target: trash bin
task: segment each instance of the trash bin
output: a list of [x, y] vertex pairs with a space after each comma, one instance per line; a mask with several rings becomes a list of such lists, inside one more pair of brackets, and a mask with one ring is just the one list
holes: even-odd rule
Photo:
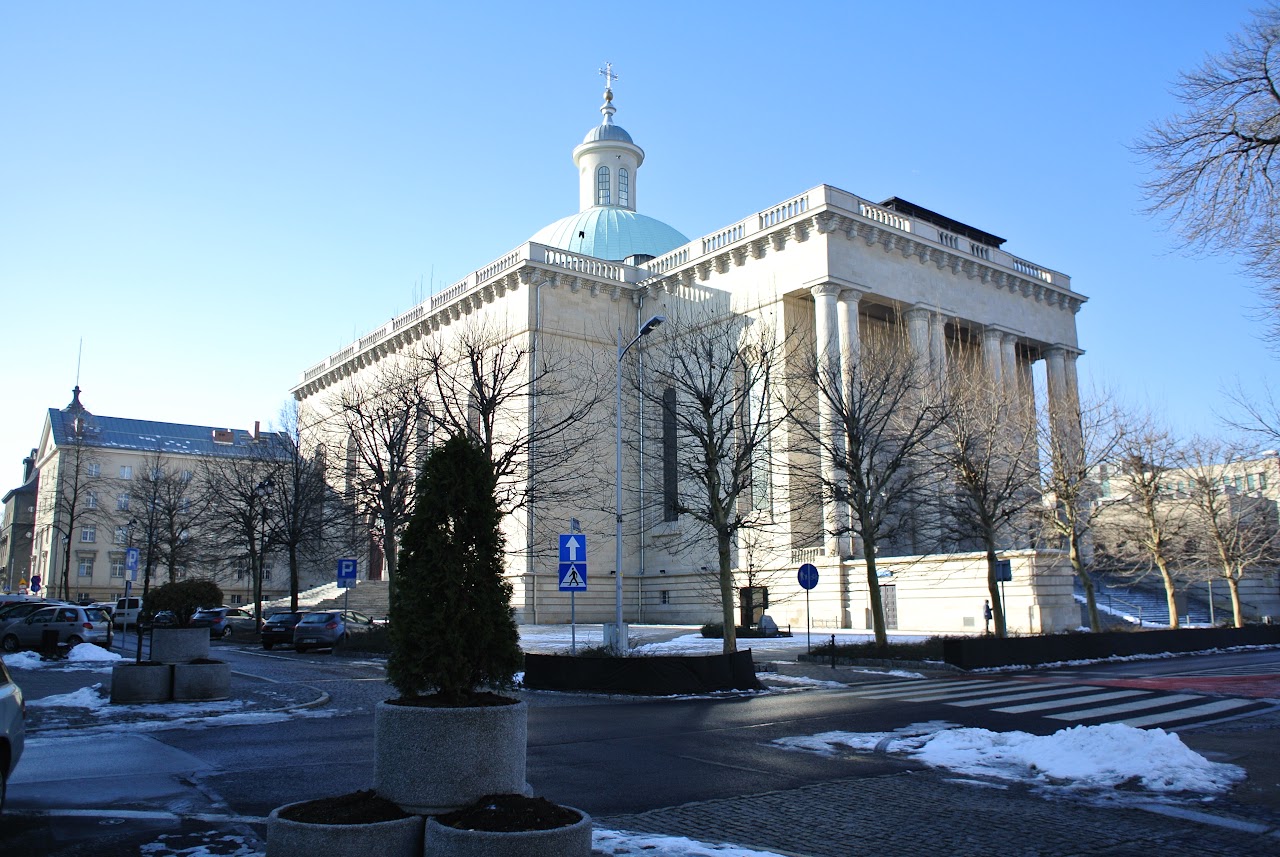
[[40, 651], [41, 655], [47, 657], [56, 657], [59, 653], [59, 639], [60, 635], [58, 630], [53, 629], [41, 631]]

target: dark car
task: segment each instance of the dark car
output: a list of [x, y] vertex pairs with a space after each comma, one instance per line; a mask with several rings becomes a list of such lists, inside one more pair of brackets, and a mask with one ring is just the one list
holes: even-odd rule
[[306, 613], [302, 611], [276, 612], [266, 619], [261, 631], [261, 640], [263, 648], [269, 650], [276, 644], [294, 644], [294, 628]]
[[332, 648], [345, 639], [350, 631], [369, 631], [375, 626], [372, 618], [356, 611], [331, 610], [306, 613], [294, 628], [294, 650], [301, 653], [311, 648]]
[[195, 613], [190, 622], [190, 627], [208, 627], [211, 637], [225, 639], [231, 637], [233, 633], [250, 634], [257, 630], [257, 623], [253, 613], [242, 608], [231, 607], [203, 608]]

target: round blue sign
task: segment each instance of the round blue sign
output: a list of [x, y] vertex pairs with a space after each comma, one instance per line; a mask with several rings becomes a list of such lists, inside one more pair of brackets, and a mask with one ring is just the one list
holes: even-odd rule
[[798, 573], [798, 581], [801, 587], [807, 590], [813, 589], [818, 584], [819, 575], [816, 566], [810, 563], [806, 563], [800, 566]]

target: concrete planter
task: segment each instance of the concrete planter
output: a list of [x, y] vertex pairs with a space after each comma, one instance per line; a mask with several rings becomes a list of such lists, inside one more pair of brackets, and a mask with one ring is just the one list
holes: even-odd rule
[[168, 664], [188, 663], [195, 660], [207, 659], [209, 655], [209, 632], [207, 628], [165, 628], [151, 631], [151, 660]]
[[200, 662], [173, 664], [173, 677], [172, 700], [177, 701], [227, 700], [230, 690], [230, 664], [220, 661]]
[[132, 704], [166, 702], [170, 700], [172, 689], [172, 668], [169, 664], [147, 663], [141, 664], [124, 663], [113, 665], [111, 684], [111, 704]]
[[575, 809], [583, 816], [578, 822], [570, 826], [546, 830], [499, 832], [455, 829], [441, 824], [431, 817], [427, 821], [425, 835], [425, 854], [429, 857], [545, 857], [550, 854], [559, 857], [590, 857], [592, 846], [592, 822], [589, 815]]
[[375, 709], [375, 790], [411, 814], [434, 815], [453, 811], [489, 794], [533, 794], [526, 780], [527, 706], [522, 701], [509, 705], [457, 708], [435, 708], [398, 705], [382, 702]]
[[280, 817], [280, 812], [296, 804], [290, 804], [271, 811], [267, 821], [267, 857], [315, 857], [319, 855], [353, 855], [387, 857], [421, 857], [423, 845], [423, 817], [412, 816], [402, 819], [361, 824], [320, 824], [288, 820]]

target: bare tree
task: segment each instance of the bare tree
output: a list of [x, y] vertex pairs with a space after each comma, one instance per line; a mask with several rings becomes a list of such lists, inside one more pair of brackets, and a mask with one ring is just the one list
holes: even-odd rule
[[279, 454], [278, 438], [265, 434], [259, 441], [265, 448], [248, 457], [210, 456], [203, 461], [202, 483], [208, 494], [209, 515], [208, 532], [223, 548], [225, 560], [232, 564], [238, 577], [247, 568], [253, 595], [255, 617], [261, 619], [263, 584], [268, 555], [278, 547], [274, 538], [279, 526], [272, 516], [272, 499], [282, 478], [280, 474], [280, 459], [269, 453], [272, 448]]
[[291, 610], [297, 611], [301, 563], [305, 560], [317, 562], [335, 560], [353, 548], [342, 536], [345, 528], [342, 524], [350, 519], [354, 511], [330, 490], [326, 480], [326, 449], [314, 436], [314, 429], [306, 427], [300, 422], [297, 402], [291, 399], [281, 410], [277, 434], [283, 445], [275, 462], [275, 474], [269, 502], [272, 508], [269, 517], [274, 523], [273, 541], [287, 557]]
[[498, 498], [501, 511], [507, 515], [532, 503], [566, 498], [578, 492], [573, 475], [582, 473], [581, 448], [595, 429], [591, 415], [602, 398], [601, 388], [590, 380], [597, 376], [580, 365], [586, 356], [548, 348], [544, 342], [535, 352], [535, 340], [524, 335], [515, 335], [493, 323], [477, 322], [461, 328], [454, 336], [429, 339], [421, 355], [421, 373], [433, 387], [433, 413], [445, 435], [465, 434], [478, 440], [491, 462], [498, 481]]
[[1085, 401], [1057, 402], [1053, 411], [1047, 403], [1038, 414], [1040, 447], [1039, 458], [1041, 492], [1045, 501], [1041, 508], [1042, 525], [1047, 536], [1065, 547], [1074, 574], [1084, 587], [1089, 625], [1095, 631], [1102, 630], [1093, 581], [1088, 572], [1089, 558], [1088, 541], [1095, 518], [1102, 509], [1099, 472], [1112, 462], [1121, 436], [1123, 422], [1109, 395], [1102, 394]]
[[851, 534], [861, 541], [876, 646], [887, 647], [887, 626], [877, 569], [877, 552], [911, 527], [911, 517], [903, 511], [921, 501], [935, 481], [934, 461], [926, 454], [947, 413], [943, 396], [914, 358], [906, 332], [899, 326], [870, 326], [860, 337], [861, 347], [844, 371], [837, 373], [822, 365], [813, 347], [805, 348], [804, 377], [788, 389], [814, 391], [833, 419], [834, 429], [824, 436], [818, 421], [812, 418], [813, 403], [794, 399], [787, 403], [791, 423], [810, 448], [820, 449], [833, 466], [833, 475], [816, 474], [826, 502], [848, 504], [848, 521], [835, 536]]
[[1145, 185], [1150, 212], [1170, 215], [1188, 248], [1240, 254], [1261, 285], [1268, 308], [1272, 341], [1280, 336], [1280, 201], [1277, 191], [1276, 153], [1280, 151], [1280, 82], [1273, 68], [1280, 45], [1280, 7], [1269, 2], [1240, 33], [1229, 38], [1227, 51], [1207, 58], [1199, 68], [1181, 75], [1173, 91], [1183, 110], [1178, 115], [1152, 125], [1134, 148], [1154, 167], [1154, 175]]
[[1179, 622], [1176, 603], [1178, 563], [1186, 534], [1186, 505], [1174, 502], [1170, 478], [1182, 460], [1182, 446], [1169, 431], [1147, 417], [1124, 429], [1116, 448], [1116, 473], [1109, 481], [1112, 498], [1105, 501], [1095, 528], [1101, 552], [1140, 579], [1153, 571], [1159, 576], [1165, 591], [1171, 627], [1178, 627]]
[[85, 527], [92, 527], [93, 541], [97, 539], [96, 526], [101, 520], [99, 491], [107, 484], [98, 478], [102, 461], [93, 442], [94, 432], [90, 416], [79, 403], [77, 386], [72, 406], [66, 410], [51, 412], [51, 417], [64, 421], [60, 431], [55, 427], [55, 437], [62, 433], [66, 443], [60, 443], [55, 474], [42, 474], [39, 485], [38, 506], [48, 510], [51, 538], [63, 546], [61, 577], [46, 582], [46, 588], [53, 597], [67, 599], [73, 598], [70, 583], [71, 559], [77, 539], [87, 539]]
[[176, 582], [179, 570], [191, 566], [201, 559], [201, 547], [197, 531], [199, 522], [207, 504], [207, 497], [196, 482], [194, 470], [158, 450], [144, 454], [137, 477], [121, 485], [128, 491], [130, 520], [127, 526], [131, 542], [140, 532], [141, 554], [145, 565], [144, 590], [147, 577], [165, 567], [167, 582]]
[[957, 365], [949, 380], [948, 414], [933, 447], [954, 489], [943, 501], [943, 530], [960, 545], [975, 544], [986, 552], [988, 592], [997, 636], [1007, 636], [1007, 623], [999, 590], [997, 550], [1013, 544], [1013, 533], [1039, 498], [1037, 487], [1037, 444], [1035, 419], [1016, 391], [975, 366]]
[[1256, 438], [1264, 444], [1280, 445], [1280, 404], [1269, 386], [1265, 387], [1261, 393], [1247, 393], [1238, 383], [1234, 389], [1227, 390], [1227, 395], [1237, 412], [1223, 419], [1227, 426], [1248, 436]]
[[775, 402], [775, 378], [782, 361], [781, 347], [764, 321], [741, 316], [722, 318], [668, 318], [645, 353], [650, 375], [636, 391], [662, 416], [663, 440], [656, 451], [664, 484], [661, 494], [665, 518], [686, 515], [715, 541], [718, 587], [724, 628], [723, 649], [727, 654], [736, 651], [733, 550], [735, 538], [743, 531], [769, 526], [771, 519], [767, 488], [773, 439], [785, 413]]
[[1277, 528], [1276, 503], [1258, 493], [1251, 495], [1228, 484], [1232, 474], [1240, 473], [1252, 457], [1241, 448], [1210, 439], [1194, 438], [1187, 446], [1179, 476], [1187, 477], [1186, 503], [1189, 507], [1189, 531], [1194, 555], [1215, 567], [1216, 576], [1226, 581], [1231, 595], [1234, 627], [1242, 627], [1244, 621], [1239, 583], [1254, 569], [1274, 565], [1280, 545], [1280, 532]]
[[365, 378], [351, 381], [330, 398], [328, 405], [341, 435], [329, 454], [346, 463], [350, 502], [378, 540], [392, 597], [394, 592], [399, 540], [412, 514], [415, 484], [419, 466], [440, 426], [438, 416], [427, 407], [431, 379], [422, 372], [423, 364], [417, 360], [385, 361]]

